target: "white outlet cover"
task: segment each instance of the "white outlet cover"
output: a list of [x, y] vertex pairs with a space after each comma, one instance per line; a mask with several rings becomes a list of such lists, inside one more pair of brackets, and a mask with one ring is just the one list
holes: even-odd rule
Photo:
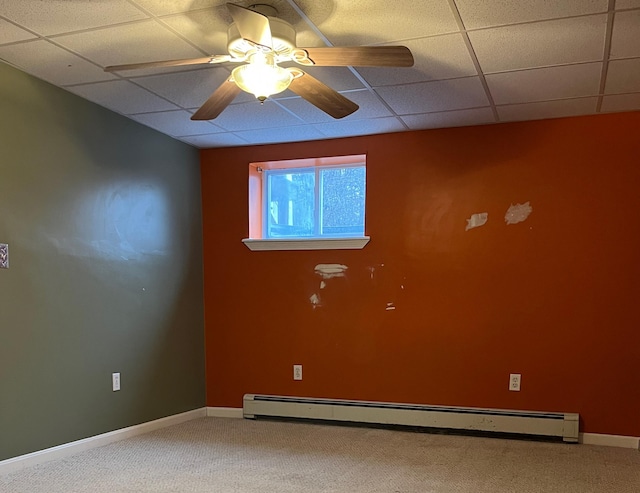
[[120, 373], [113, 373], [112, 376], [112, 389], [114, 392], [120, 390]]
[[509, 385], [509, 390], [512, 391], [520, 391], [521, 389], [521, 374], [510, 374]]
[[293, 376], [294, 380], [302, 380], [302, 365], [293, 365]]

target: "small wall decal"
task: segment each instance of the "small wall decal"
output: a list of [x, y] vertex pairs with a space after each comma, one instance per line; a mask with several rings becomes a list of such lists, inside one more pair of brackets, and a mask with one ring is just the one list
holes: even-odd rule
[[9, 268], [9, 259], [8, 244], [6, 244], [0, 243], [0, 268], [7, 269]]

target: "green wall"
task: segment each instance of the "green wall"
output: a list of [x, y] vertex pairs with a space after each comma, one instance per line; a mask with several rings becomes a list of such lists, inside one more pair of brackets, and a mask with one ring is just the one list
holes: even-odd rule
[[[202, 235], [199, 160], [198, 150], [0, 63], [0, 243], [9, 243], [10, 269], [0, 269], [0, 460], [200, 407], [205, 405], [203, 326]], [[122, 391], [111, 391], [111, 372], [121, 372]]]

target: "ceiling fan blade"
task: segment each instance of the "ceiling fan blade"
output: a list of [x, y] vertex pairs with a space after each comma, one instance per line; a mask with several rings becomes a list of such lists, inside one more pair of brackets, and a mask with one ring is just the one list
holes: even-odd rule
[[191, 120], [208, 120], [215, 119], [235, 98], [241, 91], [230, 76], [223, 84], [219, 86], [204, 104], [192, 115]]
[[359, 47], [333, 47], [301, 48], [308, 54], [308, 58], [317, 66], [363, 66], [386, 67], [411, 67], [415, 63], [411, 52], [406, 46], [361, 46]]
[[258, 12], [230, 3], [226, 3], [227, 7], [235, 23], [242, 38], [255, 44], [271, 49], [272, 47], [272, 36], [268, 17]]
[[302, 75], [294, 78], [288, 88], [309, 102], [334, 118], [339, 119], [348, 116], [357, 110], [359, 106], [336, 91], [308, 74], [294, 68], [298, 72], [302, 72]]
[[104, 71], [109, 72], [113, 72], [125, 70], [129, 70], [151, 68], [170, 67], [177, 66], [203, 64], [223, 63], [232, 59], [229, 55], [214, 55], [200, 58], [183, 59], [160, 61], [149, 62], [119, 65], [105, 67]]

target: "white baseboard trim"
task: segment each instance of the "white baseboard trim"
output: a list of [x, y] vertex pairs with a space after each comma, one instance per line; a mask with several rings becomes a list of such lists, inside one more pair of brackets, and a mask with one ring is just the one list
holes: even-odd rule
[[640, 437], [636, 437], [604, 434], [586, 433], [579, 433], [579, 439], [580, 443], [590, 445], [610, 446], [617, 447], [635, 449], [640, 449]]
[[206, 415], [209, 417], [237, 418], [243, 418], [243, 408], [219, 407], [206, 407]]
[[9, 459], [0, 462], [0, 475], [11, 473], [20, 469], [71, 456], [84, 451], [162, 428], [178, 424], [208, 415], [205, 407], [194, 410], [144, 423], [71, 442]]

